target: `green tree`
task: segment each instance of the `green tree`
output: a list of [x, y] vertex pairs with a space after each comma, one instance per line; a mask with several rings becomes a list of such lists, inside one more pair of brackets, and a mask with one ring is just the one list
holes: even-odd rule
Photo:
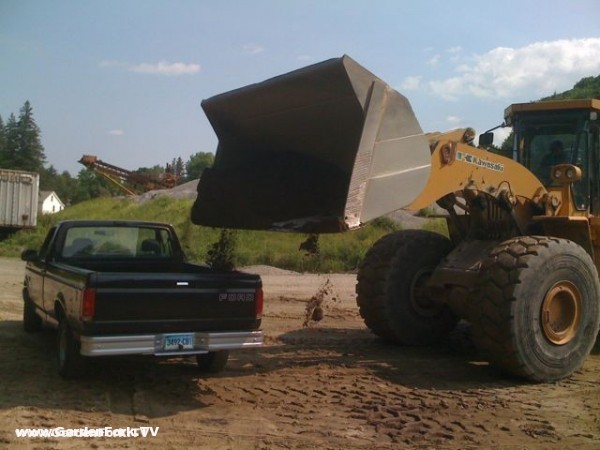
[[208, 248], [206, 258], [206, 262], [210, 265], [213, 270], [220, 271], [230, 271], [234, 270], [238, 242], [237, 235], [237, 230], [223, 229], [221, 231], [219, 240], [211, 244]]
[[74, 195], [78, 188], [78, 183], [76, 179], [72, 178], [68, 171], [63, 171], [60, 175], [52, 165], [49, 167], [43, 169], [40, 173], [40, 190], [50, 191], [54, 191], [65, 204], [66, 205], [72, 204]]
[[499, 152], [502, 155], [507, 157], [508, 158], [512, 159], [513, 155], [513, 148], [514, 134], [511, 130], [511, 132], [503, 142], [501, 145]]
[[210, 153], [203, 152], [199, 152], [191, 156], [189, 160], [185, 163], [186, 175], [186, 180], [191, 181], [200, 178], [200, 177], [205, 168], [211, 167], [214, 161], [214, 154]]
[[68, 171], [63, 171], [58, 177], [57, 179], [55, 191], [63, 201], [65, 205], [69, 205], [73, 203], [73, 193], [77, 191], [78, 180], [72, 177]]
[[5, 128], [3, 120], [0, 114], [0, 167], [5, 167], [4, 157], [5, 145]]
[[149, 177], [157, 180], [161, 178], [165, 171], [165, 168], [159, 165], [156, 165], [150, 168], [146, 167], [142, 167], [138, 168], [135, 172]]
[[4, 168], [11, 169], [22, 169], [19, 165], [18, 151], [19, 143], [19, 133], [17, 120], [15, 114], [11, 113], [5, 126], [4, 127], [4, 146], [1, 158]]
[[[52, 165], [48, 168], [44, 168], [40, 175], [40, 190], [51, 191], [56, 191], [55, 186], [55, 181], [58, 176], [56, 169]], [[60, 194], [56, 193], [60, 196]]]
[[186, 170], [185, 165], [181, 157], [178, 157], [173, 159], [171, 165], [171, 170], [173, 171], [173, 175], [178, 179], [180, 180], [184, 179]]
[[19, 166], [20, 169], [35, 172], [39, 172], [43, 169], [46, 159], [43, 146], [41, 142], [40, 131], [33, 116], [33, 110], [29, 101], [26, 101], [20, 111], [18, 122], [19, 145], [17, 150]]
[[573, 88], [561, 93], [555, 93], [551, 96], [540, 99], [543, 101], [561, 100], [595, 98], [600, 99], [600, 75], [595, 77], [594, 76], [584, 77], [573, 86]]
[[73, 204], [98, 197], [120, 195], [123, 193], [119, 188], [111, 185], [109, 181], [105, 180], [102, 176], [98, 175], [93, 171], [88, 169], [81, 169], [78, 175], [76, 188], [71, 199]]
[[0, 147], [0, 162], [5, 168], [38, 172], [42, 171], [46, 159], [40, 136], [40, 130], [35, 121], [33, 114], [33, 110], [29, 101], [26, 101], [20, 111], [18, 120], [12, 112], [6, 124], [2, 126], [2, 144]]

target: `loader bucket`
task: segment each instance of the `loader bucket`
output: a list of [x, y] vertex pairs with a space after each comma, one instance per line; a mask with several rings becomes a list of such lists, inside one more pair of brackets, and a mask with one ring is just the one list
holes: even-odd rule
[[350, 58], [345, 56], [319, 63], [259, 83], [221, 94], [203, 101], [202, 106], [219, 140], [213, 167], [205, 170], [198, 185], [198, 194], [192, 210], [192, 221], [196, 224], [217, 227], [248, 229], [296, 231], [315, 233], [343, 231], [357, 227], [374, 218], [408, 205], [420, 192], [426, 183], [430, 164], [429, 146], [407, 99]]

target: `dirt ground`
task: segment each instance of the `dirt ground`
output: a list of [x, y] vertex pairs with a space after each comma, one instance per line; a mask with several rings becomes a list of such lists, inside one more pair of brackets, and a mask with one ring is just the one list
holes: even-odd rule
[[[265, 267], [252, 268], [263, 275], [266, 296], [263, 326], [267, 342], [263, 348], [233, 353], [226, 371], [214, 376], [200, 376], [192, 359], [118, 358], [94, 360], [90, 373], [82, 380], [64, 381], [57, 374], [53, 363], [55, 333], [49, 329], [37, 334], [25, 334], [21, 326], [23, 262], [0, 257], [0, 448], [134, 448], [271, 449], [308, 448], [323, 449], [456, 448], [563, 449], [600, 448], [600, 356], [597, 351], [573, 377], [555, 384], [532, 384], [504, 377], [481, 360], [468, 339], [468, 327], [460, 327], [441, 347], [424, 349], [402, 348], [385, 345], [365, 328], [355, 307], [353, 275], [300, 275]], [[14, 428], [121, 428], [128, 427], [159, 427], [158, 437], [136, 438], [16, 438]], [[306, 304], [328, 278], [334, 293], [325, 299], [323, 320], [303, 328]]]

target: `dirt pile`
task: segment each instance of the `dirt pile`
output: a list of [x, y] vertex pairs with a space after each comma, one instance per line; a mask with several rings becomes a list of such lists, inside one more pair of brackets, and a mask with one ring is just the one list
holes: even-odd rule
[[172, 198], [179, 199], [185, 198], [188, 199], [196, 199], [198, 180], [193, 180], [170, 189], [152, 190], [135, 197], [141, 204], [155, 198], [162, 196], [168, 196]]

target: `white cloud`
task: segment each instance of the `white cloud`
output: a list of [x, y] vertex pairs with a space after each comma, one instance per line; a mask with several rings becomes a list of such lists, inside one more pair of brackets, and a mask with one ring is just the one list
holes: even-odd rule
[[509, 127], [505, 127], [507, 128], [499, 128], [495, 130], [494, 131], [494, 145], [500, 147], [502, 144], [510, 134], [513, 128]]
[[409, 76], [404, 79], [400, 85], [400, 90], [403, 91], [412, 91], [417, 90], [420, 88], [422, 76]]
[[446, 52], [450, 55], [450, 60], [452, 63], [456, 63], [461, 60], [463, 47], [457, 46], [447, 49]]
[[447, 122], [453, 125], [456, 125], [460, 123], [462, 119], [460, 117], [451, 115], [450, 117], [449, 115], [446, 119]]
[[130, 66], [129, 70], [134, 72], [148, 74], [156, 74], [169, 76], [190, 75], [198, 73], [200, 70], [200, 65], [196, 64], [188, 64], [179, 62], [171, 63], [165, 61], [161, 61], [155, 64], [145, 63]]
[[473, 95], [478, 97], [493, 98], [525, 97], [524, 101], [531, 100], [568, 89], [581, 77], [593, 75], [600, 72], [600, 38], [588, 38], [535, 43], [519, 48], [498, 47], [482, 55], [475, 55], [469, 65], [461, 64], [456, 67], [457, 75], [448, 79], [431, 81], [429, 85], [431, 91], [448, 100], [455, 100], [464, 95]]
[[264, 52], [265, 48], [261, 46], [253, 43], [248, 43], [243, 45], [243, 49], [245, 53], [252, 55], [258, 54]]
[[440, 55], [439, 54], [435, 54], [434, 56], [430, 58], [427, 62], [427, 64], [431, 66], [435, 66], [439, 63], [440, 59]]
[[108, 131], [108, 134], [114, 136], [122, 136], [125, 134], [124, 130], [120, 129], [113, 129]]
[[201, 69], [200, 64], [188, 64], [180, 62], [170, 63], [166, 61], [161, 61], [157, 63], [147, 63], [133, 64], [121, 61], [109, 60], [99, 62], [99, 67], [104, 68], [117, 68], [127, 70], [133, 72], [147, 74], [155, 74], [168, 76], [191, 75], [198, 73]]

